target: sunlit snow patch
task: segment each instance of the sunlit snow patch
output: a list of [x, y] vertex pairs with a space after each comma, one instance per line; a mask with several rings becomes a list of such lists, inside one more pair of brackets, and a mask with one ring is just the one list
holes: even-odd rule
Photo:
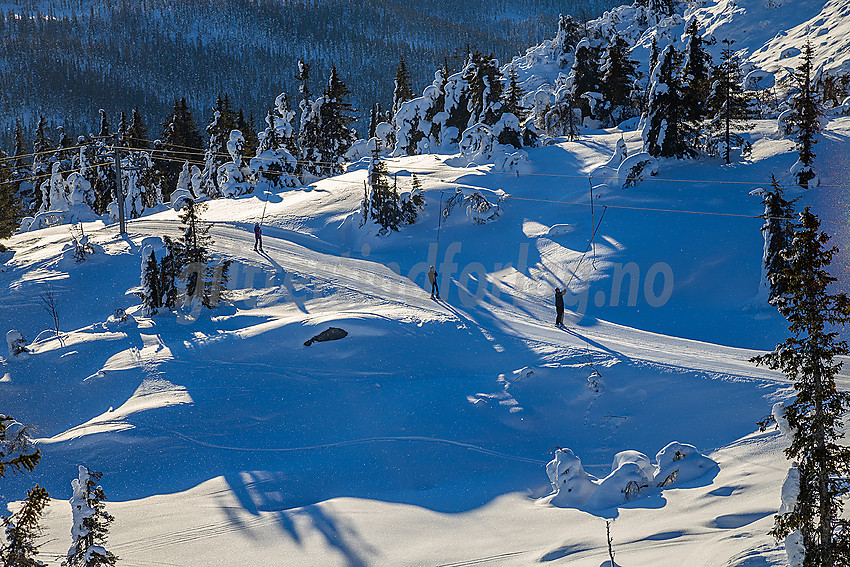
[[121, 431], [134, 428], [133, 424], [127, 422], [126, 418], [135, 413], [160, 408], [183, 404], [190, 404], [194, 401], [184, 386], [176, 385], [162, 379], [146, 379], [126, 402], [116, 409], [111, 408], [102, 414], [82, 424], [50, 438], [36, 439], [40, 443], [59, 443], [86, 436], [100, 433]]

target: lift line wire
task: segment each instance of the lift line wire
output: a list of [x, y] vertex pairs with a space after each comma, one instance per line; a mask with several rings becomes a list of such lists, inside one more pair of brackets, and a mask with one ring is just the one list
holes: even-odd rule
[[[125, 146], [119, 146], [118, 150], [129, 151], [145, 151], [154, 154], [164, 154], [168, 153], [193, 155], [201, 157], [206, 157], [207, 152], [187, 146], [172, 144], [168, 144], [168, 148], [155, 149], [151, 148], [136, 148]], [[649, 181], [657, 181], [681, 183], [692, 185], [701, 184], [742, 185], [755, 186], [768, 184], [764, 181], [716, 180], [701, 180], [697, 181], [684, 179], [654, 177]], [[574, 179], [586, 179], [587, 175], [575, 175], [548, 173], [527, 173], [496, 171], [491, 171], [487, 174], [492, 174]], [[24, 157], [62, 152], [85, 147], [87, 145], [79, 145], [66, 148], [62, 148], [29, 154], [0, 158], [0, 161], [12, 160]], [[184, 163], [188, 161], [194, 165], [205, 165], [205, 161], [196, 161], [150, 155], [152, 159]], [[341, 165], [333, 162], [310, 162], [296, 159], [296, 163], [335, 166]], [[823, 184], [819, 187], [850, 189], [850, 185], [844, 184]], [[423, 173], [445, 171], [442, 169], [419, 168], [415, 173]], [[602, 175], [597, 178], [603, 180], [619, 179], [615, 175]], [[216, 157], [231, 158], [230, 154], [217, 153], [212, 155]], [[189, 151], [175, 150], [170, 148], [182, 148]], [[257, 156], [248, 159], [266, 159]], [[127, 138], [133, 140], [148, 141], [136, 138]], [[406, 167], [402, 169], [409, 171]]]

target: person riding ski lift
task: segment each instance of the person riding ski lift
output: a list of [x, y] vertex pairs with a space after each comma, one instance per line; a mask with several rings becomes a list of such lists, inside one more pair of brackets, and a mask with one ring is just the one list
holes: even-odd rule
[[263, 252], [262, 241], [262, 231], [259, 223], [255, 223], [254, 227], [255, 243], [254, 247], [254, 251], [258, 251], [259, 246], [259, 252]]
[[439, 291], [437, 283], [437, 273], [434, 266], [430, 266], [430, 269], [428, 273], [428, 277], [432, 287], [431, 294], [431, 299], [440, 299]]

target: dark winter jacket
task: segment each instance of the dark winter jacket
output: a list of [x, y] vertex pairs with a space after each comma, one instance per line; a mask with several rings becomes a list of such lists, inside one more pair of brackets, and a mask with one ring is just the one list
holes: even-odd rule
[[256, 237], [259, 237], [262, 233], [260, 226], [257, 224], [255, 224], [254, 229], [254, 233]]
[[564, 311], [564, 303], [563, 296], [566, 292], [566, 289], [562, 291], [555, 291], [555, 304], [556, 310], [560, 311]]

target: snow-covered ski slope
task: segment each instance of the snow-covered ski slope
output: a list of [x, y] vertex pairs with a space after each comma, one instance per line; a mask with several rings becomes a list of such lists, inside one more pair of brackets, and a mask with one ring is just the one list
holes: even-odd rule
[[[130, 222], [126, 239], [96, 222], [85, 226], [98, 251], [81, 265], [71, 259], [67, 226], [19, 235], [9, 241], [16, 254], [3, 265], [2, 324], [36, 340], [29, 358], [3, 362], [2, 408], [36, 427], [44, 457], [35, 474], [4, 479], [3, 498], [18, 498], [34, 479], [57, 497], [48, 514], [47, 558], [63, 554], [69, 542], [69, 483], [79, 462], [101, 471], [116, 520], [110, 538], [111, 549], [130, 565], [234, 565], [260, 561], [283, 565], [526, 565], [539, 562], [599, 566], [605, 559], [604, 518], [616, 518], [612, 531], [620, 565], [781, 565], [785, 557], [768, 535], [786, 466], [777, 432], [757, 433], [755, 423], [790, 392], [782, 377], [746, 362], [757, 349], [767, 349], [784, 337], [783, 321], [758, 301], [762, 240], [759, 199], [747, 194], [773, 171], [786, 172], [795, 158], [764, 122], [751, 161], [725, 166], [714, 160], [663, 163], [659, 176], [628, 190], [596, 186], [591, 219], [590, 185], [582, 173], [607, 160], [621, 134], [599, 132], [582, 141], [531, 150], [534, 173], [518, 176], [492, 172], [489, 166], [461, 168], [442, 155], [389, 160], [402, 184], [416, 171], [425, 185], [427, 206], [417, 223], [385, 238], [355, 223], [366, 167], [302, 190], [208, 203], [216, 254], [233, 260], [232, 302], [210, 311], [142, 317], [136, 306], [141, 248], [180, 230], [171, 210]], [[655, 491], [619, 509], [582, 511], [542, 506], [534, 500], [549, 490], [544, 465], [556, 445], [572, 448], [592, 474], [605, 477], [615, 452], [634, 448], [651, 456], [673, 439], [694, 444], [719, 463], [719, 468], [691, 484]], [[506, 193], [499, 219], [477, 226], [459, 208], [442, 223], [436, 258], [444, 301], [433, 302], [423, 288], [437, 229], [436, 209], [458, 187]], [[823, 206], [847, 198], [842, 173], [823, 162], [822, 186], [801, 199], [830, 219], [847, 212]], [[568, 284], [579, 297], [588, 289], [585, 316], [569, 313], [566, 329], [554, 328], [553, 289]], [[823, 156], [847, 151], [850, 119], [834, 119], [819, 148]], [[49, 283], [58, 297], [64, 346], [44, 330], [52, 326], [37, 297]], [[629, 306], [630, 276], [622, 276], [618, 300], [611, 306], [617, 269], [632, 262], [637, 266], [636, 305]], [[330, 325], [346, 329], [348, 338], [306, 347], [301, 343]], [[251, 228], [265, 208], [265, 254], [254, 253]], [[672, 290], [665, 304], [654, 306], [666, 280], [672, 273]], [[118, 307], [134, 316], [124, 324], [107, 320]], [[845, 225], [824, 223], [825, 230], [845, 230]], [[625, 133], [631, 151], [640, 141]], [[596, 237], [582, 260], [597, 222]]]
[[[213, 309], [142, 317], [137, 296], [142, 248], [181, 231], [173, 210], [130, 221], [126, 238], [112, 226], [85, 224], [96, 253], [79, 265], [72, 259], [68, 226], [14, 236], [0, 268], [0, 331], [17, 328], [32, 343], [29, 357], [1, 361], [0, 410], [34, 426], [44, 458], [34, 474], [7, 476], [0, 485], [3, 502], [19, 498], [37, 481], [56, 498], [47, 512], [42, 560], [57, 565], [70, 544], [70, 483], [80, 463], [104, 472], [103, 482], [115, 520], [107, 546], [127, 565], [570, 565], [594, 567], [607, 564], [605, 519], [615, 519], [610, 527], [618, 566], [785, 566], [784, 550], [768, 534], [787, 467], [778, 431], [758, 432], [755, 423], [792, 392], [784, 378], [747, 361], [786, 337], [783, 319], [763, 301], [760, 279], [763, 242], [760, 199], [749, 192], [767, 186], [770, 172], [788, 186], [794, 143], [778, 134], [775, 120], [755, 125], [752, 155], [728, 166], [715, 159], [661, 162], [658, 176], [625, 190], [591, 174], [608, 161], [622, 136], [631, 155], [642, 145], [636, 132], [586, 131], [580, 140], [528, 150], [529, 172], [505, 174], [488, 165], [472, 166], [455, 156], [424, 156], [386, 160], [405, 190], [415, 172], [424, 185], [427, 206], [416, 223], [384, 238], [372, 226], [358, 227], [366, 164], [305, 188], [256, 197], [208, 202], [216, 257], [232, 260], [230, 301]], [[651, 456], [672, 440], [693, 444], [719, 464], [696, 481], [654, 490], [617, 509], [579, 510], [543, 505], [549, 486], [544, 467], [555, 447], [570, 447], [592, 475], [605, 476], [617, 451], [636, 450]], [[832, 117], [816, 148], [821, 186], [802, 195], [798, 206], [812, 206], [841, 250], [833, 262], [839, 290], [850, 289], [847, 173], [850, 169], [850, 117]], [[460, 206], [438, 224], [437, 210], [458, 189], [501, 201], [501, 216], [480, 226]], [[51, 336], [52, 322], [38, 298], [50, 285], [56, 294], [64, 343]], [[554, 327], [554, 287], [569, 287], [566, 329]], [[346, 339], [303, 346], [306, 340], [332, 325], [348, 331]], [[431, 264], [439, 271], [442, 302], [429, 299], [425, 275]], [[263, 218], [265, 254], [254, 253], [251, 227]], [[131, 314], [124, 323], [109, 318], [118, 308]], [[757, 15], [763, 3], [738, 1]], [[765, 42], [750, 33], [753, 53]], [[846, 369], [840, 386], [850, 386]]]

